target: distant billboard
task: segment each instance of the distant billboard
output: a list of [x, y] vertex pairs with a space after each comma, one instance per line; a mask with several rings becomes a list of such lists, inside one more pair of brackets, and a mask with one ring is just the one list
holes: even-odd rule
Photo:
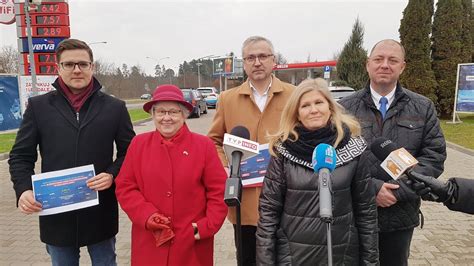
[[455, 104], [455, 112], [474, 112], [474, 63], [470, 63], [466, 64], [458, 64], [458, 71], [456, 91]]
[[213, 62], [213, 71], [214, 75], [223, 75], [230, 74], [234, 73], [234, 58], [232, 57], [225, 57], [227, 58], [222, 58], [214, 59]]
[[18, 80], [17, 76], [13, 75], [0, 75], [0, 131], [19, 128], [22, 118], [20, 111], [20, 103], [18, 85]]

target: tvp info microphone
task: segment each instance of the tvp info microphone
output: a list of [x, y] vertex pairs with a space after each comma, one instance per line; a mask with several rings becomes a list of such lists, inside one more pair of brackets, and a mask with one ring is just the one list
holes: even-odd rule
[[256, 142], [248, 140], [250, 136], [248, 129], [242, 126], [237, 126], [232, 129], [230, 134], [226, 133], [224, 135], [223, 147], [227, 158], [230, 163], [230, 177], [227, 179], [224, 200], [228, 206], [236, 206], [240, 205], [241, 199], [242, 181], [241, 183], [240, 166], [241, 160], [249, 158], [258, 154], [259, 152], [259, 144]]
[[327, 144], [322, 143], [317, 146], [313, 151], [312, 160], [314, 172], [318, 173], [319, 183], [318, 190], [319, 188], [319, 199], [320, 215], [323, 221], [327, 222], [331, 222], [333, 217], [332, 212], [332, 190], [331, 173], [336, 167], [336, 153], [335, 149], [331, 146]]

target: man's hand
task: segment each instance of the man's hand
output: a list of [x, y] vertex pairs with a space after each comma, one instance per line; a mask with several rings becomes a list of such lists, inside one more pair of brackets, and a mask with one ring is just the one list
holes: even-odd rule
[[97, 175], [88, 180], [87, 181], [87, 186], [91, 189], [93, 190], [100, 191], [110, 188], [113, 183], [113, 177], [111, 174], [105, 173], [101, 173]]
[[392, 190], [400, 188], [399, 187], [399, 185], [395, 184], [388, 183], [384, 183], [378, 193], [376, 197], [376, 202], [377, 206], [384, 207], [389, 207], [397, 202], [397, 200], [392, 191]]
[[30, 214], [41, 211], [42, 210], [42, 206], [40, 202], [35, 201], [32, 190], [27, 190], [22, 193], [19, 199], [18, 203], [18, 207], [20, 211], [26, 214]]

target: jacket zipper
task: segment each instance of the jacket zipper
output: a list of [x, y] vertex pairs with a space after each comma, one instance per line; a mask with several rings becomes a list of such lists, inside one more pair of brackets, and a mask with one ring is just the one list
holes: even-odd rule
[[76, 119], [79, 124], [79, 112], [76, 112]]

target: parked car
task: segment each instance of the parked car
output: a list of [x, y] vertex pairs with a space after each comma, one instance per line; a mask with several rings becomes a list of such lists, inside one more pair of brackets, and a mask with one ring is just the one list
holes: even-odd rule
[[200, 91], [205, 98], [206, 103], [209, 108], [216, 108], [218, 99], [218, 93], [216, 88], [212, 87], [202, 87], [197, 89], [199, 91]]
[[140, 99], [144, 100], [148, 100], [151, 99], [151, 94], [145, 93], [147, 94], [142, 94], [140, 97]]
[[343, 98], [350, 95], [356, 91], [353, 88], [349, 87], [342, 86], [338, 87], [334, 86], [330, 86], [329, 89], [334, 100], [338, 101]]
[[197, 90], [193, 88], [183, 88], [181, 89], [184, 95], [185, 100], [193, 105], [193, 111], [190, 115], [190, 117], [195, 117], [199, 118], [202, 114], [200, 113], [207, 114], [207, 105], [204, 99], [204, 96]]

